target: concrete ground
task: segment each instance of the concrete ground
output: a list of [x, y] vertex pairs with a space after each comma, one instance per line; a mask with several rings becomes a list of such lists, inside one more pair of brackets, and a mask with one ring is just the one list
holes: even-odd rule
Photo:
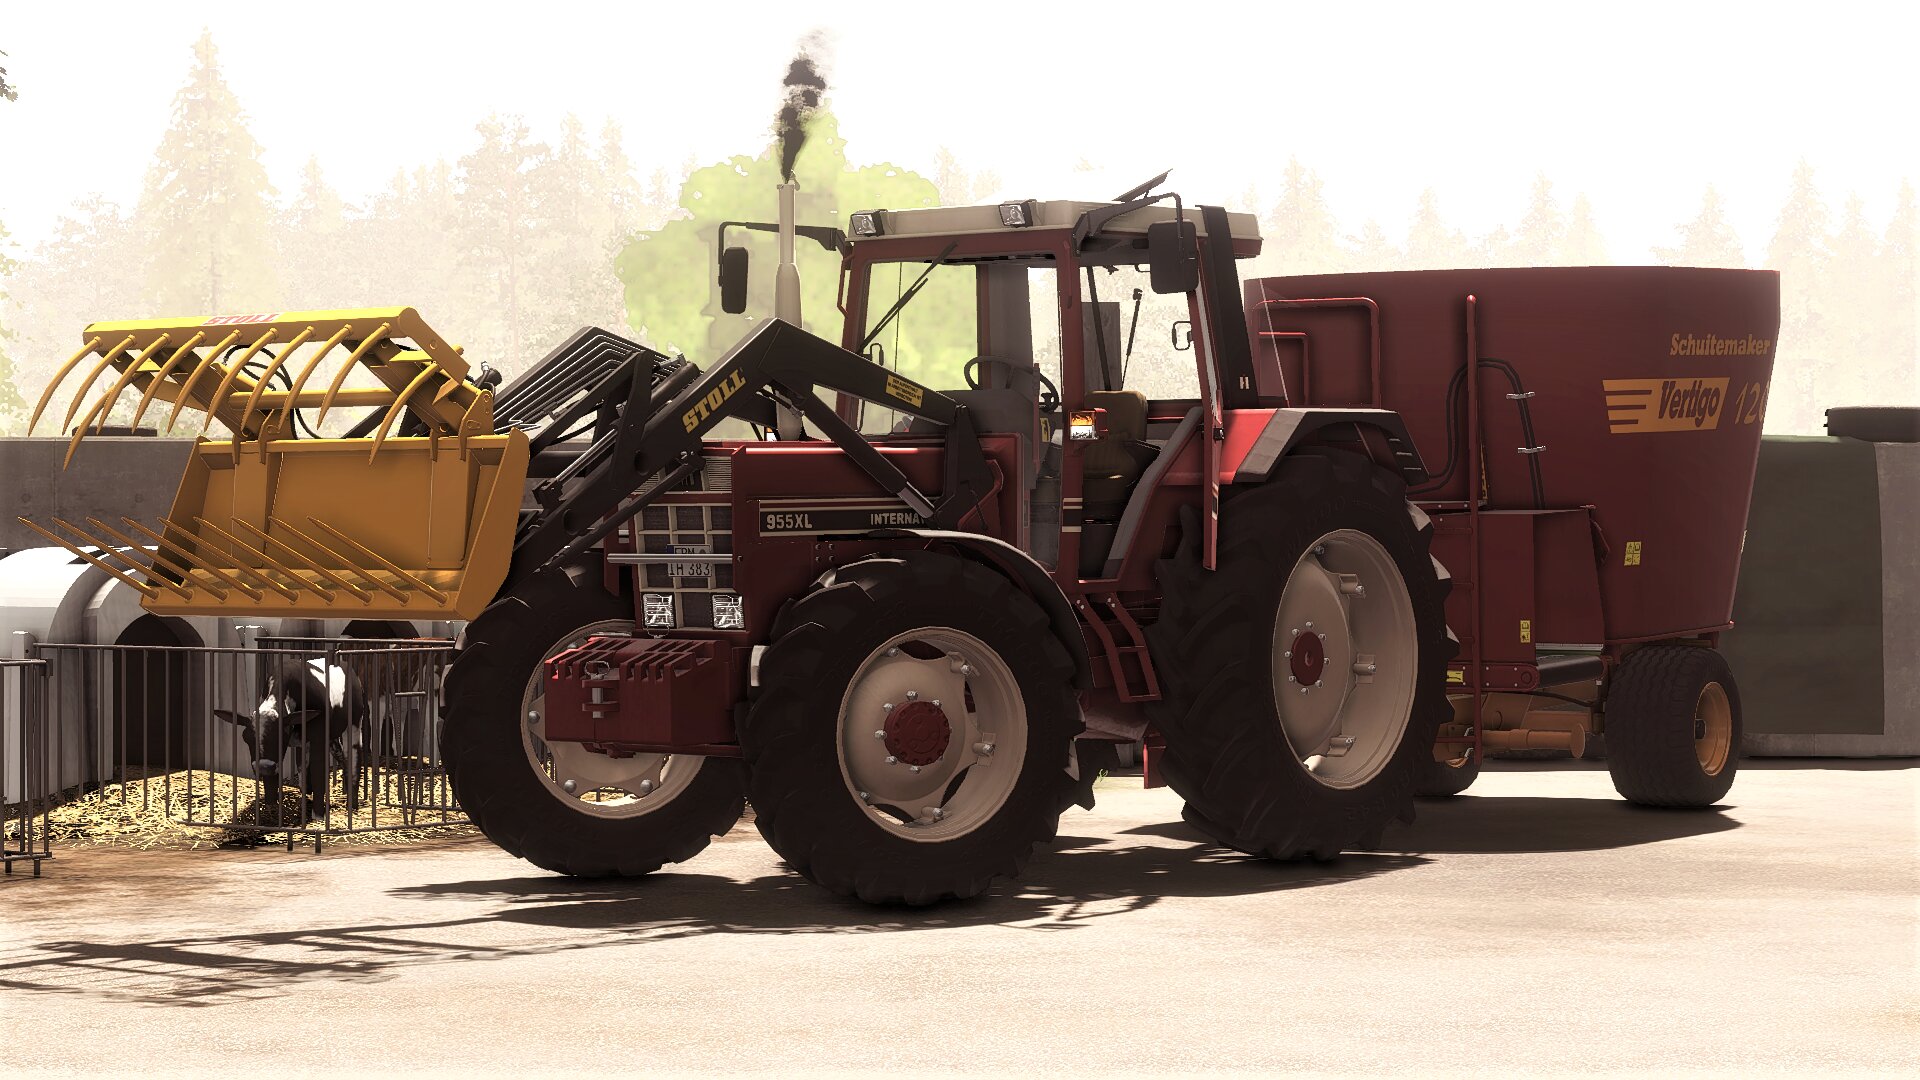
[[509, 1073], [764, 1071], [776, 1075], [1161, 1075], [1248, 1071], [1376, 1075], [1633, 1073], [1659, 1075], [1920, 1074], [1919, 861], [1913, 763], [1748, 763], [1723, 811], [1663, 813], [1622, 804], [1594, 766], [1505, 764], [1457, 801], [1423, 804], [1415, 826], [1389, 830], [1384, 850], [1323, 865], [1267, 865], [1205, 846], [1178, 823], [1179, 798], [1124, 777], [1102, 781], [1100, 808], [1064, 819], [1061, 840], [989, 897], [922, 910], [877, 909], [835, 899], [785, 871], [748, 826], [682, 868], [628, 883], [578, 883], [540, 873], [477, 840], [406, 849], [331, 853], [63, 851], [41, 879], [0, 879], [0, 1069], [265, 1073], [431, 1071]]

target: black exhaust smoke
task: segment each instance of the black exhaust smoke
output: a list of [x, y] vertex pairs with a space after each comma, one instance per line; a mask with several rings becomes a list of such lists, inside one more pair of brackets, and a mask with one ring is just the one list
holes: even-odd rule
[[777, 115], [776, 132], [780, 145], [781, 175], [786, 182], [793, 183], [793, 171], [797, 157], [806, 139], [805, 124], [811, 113], [818, 105], [827, 84], [816, 68], [812, 53], [818, 49], [818, 38], [810, 37], [802, 42], [800, 51], [795, 57], [784, 80], [785, 96], [783, 104]]

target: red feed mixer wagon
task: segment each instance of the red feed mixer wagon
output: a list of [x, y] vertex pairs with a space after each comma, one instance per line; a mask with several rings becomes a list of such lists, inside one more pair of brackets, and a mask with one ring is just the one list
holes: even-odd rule
[[1446, 615], [1462, 646], [1449, 674], [1456, 717], [1443, 728], [1424, 794], [1453, 794], [1473, 783], [1484, 750], [1565, 750], [1584, 757], [1601, 739], [1615, 785], [1625, 798], [1654, 805], [1705, 806], [1723, 797], [1732, 781], [1741, 739], [1739, 698], [1732, 675], [1715, 647], [1730, 618], [1779, 320], [1778, 277], [1773, 272], [1653, 267], [1586, 267], [1433, 271], [1268, 278], [1246, 284], [1246, 310], [1263, 395], [1300, 407], [1365, 406], [1394, 410], [1403, 418], [1432, 475], [1408, 493], [1434, 520], [1433, 553], [1453, 575]]

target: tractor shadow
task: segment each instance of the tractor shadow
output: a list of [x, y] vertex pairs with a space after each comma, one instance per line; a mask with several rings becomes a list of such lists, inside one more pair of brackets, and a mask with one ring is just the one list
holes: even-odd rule
[[177, 1008], [222, 1006], [310, 993], [312, 985], [355, 985], [401, 978], [423, 966], [522, 959], [711, 936], [888, 934], [980, 926], [1011, 934], [1072, 932], [1110, 918], [1137, 913], [1172, 898], [1251, 896], [1356, 882], [1428, 862], [1418, 855], [1359, 852], [1328, 863], [1273, 863], [1206, 846], [1064, 836], [1035, 854], [1023, 875], [972, 899], [921, 907], [875, 906], [833, 895], [793, 873], [780, 871], [745, 880], [674, 869], [631, 880], [581, 880], [542, 874], [392, 887], [375, 894], [372, 915], [344, 924], [169, 935], [136, 941], [71, 938], [0, 948], [0, 991], [55, 993]]

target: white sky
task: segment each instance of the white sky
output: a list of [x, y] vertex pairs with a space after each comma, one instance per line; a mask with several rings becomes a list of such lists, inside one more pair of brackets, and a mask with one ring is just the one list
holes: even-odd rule
[[1398, 238], [1422, 187], [1436, 187], [1445, 217], [1474, 234], [1519, 221], [1535, 171], [1546, 170], [1564, 202], [1585, 190], [1617, 260], [1638, 260], [1696, 211], [1705, 184], [1718, 183], [1751, 257], [1765, 249], [1796, 158], [1810, 158], [1834, 212], [1857, 189], [1880, 229], [1902, 177], [1920, 178], [1916, 34], [1903, 4], [1697, 3], [1374, 4], [1290, 3], [857, 3], [427, 3], [0, 0], [0, 52], [20, 100], [0, 105], [0, 219], [27, 250], [74, 199], [94, 190], [130, 206], [190, 64], [192, 40], [208, 26], [277, 186], [288, 194], [311, 154], [351, 202], [380, 189], [396, 168], [466, 153], [485, 112], [520, 112], [544, 138], [570, 110], [595, 129], [609, 115], [624, 124], [628, 152], [643, 173], [765, 145], [787, 60], [808, 30], [827, 32], [829, 94], [856, 163], [884, 160], [929, 173], [937, 146], [949, 146], [968, 169], [997, 171], [1011, 196], [1104, 198], [1169, 166], [1186, 199], [1234, 203], [1251, 181], [1270, 202], [1290, 153], [1318, 171], [1347, 231], [1374, 217]]

